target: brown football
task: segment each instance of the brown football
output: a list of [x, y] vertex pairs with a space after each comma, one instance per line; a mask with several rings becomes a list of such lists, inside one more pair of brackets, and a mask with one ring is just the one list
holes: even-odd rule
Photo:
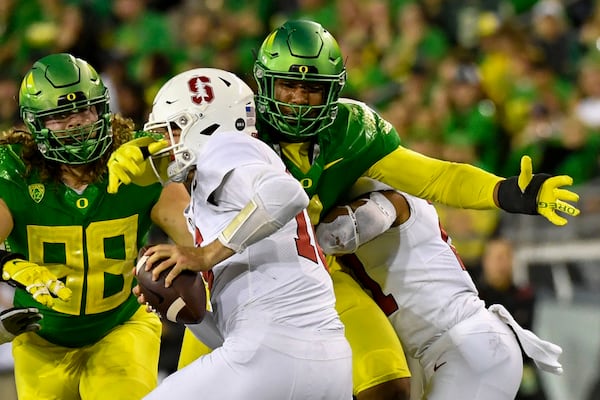
[[161, 272], [158, 280], [152, 281], [152, 271], [145, 271], [145, 266], [148, 256], [144, 256], [146, 249], [145, 247], [140, 250], [136, 267], [136, 277], [140, 288], [146, 301], [161, 317], [173, 322], [188, 324], [196, 324], [201, 322], [206, 312], [206, 291], [204, 281], [200, 273], [185, 270], [174, 279], [170, 287], [165, 288], [165, 279], [170, 269]]

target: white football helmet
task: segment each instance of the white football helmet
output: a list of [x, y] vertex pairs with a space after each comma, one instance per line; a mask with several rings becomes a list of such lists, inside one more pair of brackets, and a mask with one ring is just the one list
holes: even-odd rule
[[[170, 140], [171, 145], [153, 155], [153, 168], [163, 182], [164, 171], [157, 171], [157, 165], [165, 165], [158, 160], [168, 155], [172, 158], [165, 175], [169, 180], [179, 182], [184, 181], [189, 170], [195, 166], [196, 156], [211, 134], [223, 131], [234, 131], [256, 136], [254, 92], [246, 83], [234, 74], [223, 70], [211, 68], [196, 68], [176, 75], [163, 85], [155, 97], [148, 121], [144, 126], [145, 131], [168, 133], [166, 138]], [[174, 135], [173, 129], [180, 129], [180, 136]]]

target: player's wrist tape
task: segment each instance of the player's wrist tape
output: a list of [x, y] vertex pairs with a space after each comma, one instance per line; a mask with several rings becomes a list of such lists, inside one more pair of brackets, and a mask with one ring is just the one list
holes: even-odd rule
[[549, 174], [540, 173], [534, 175], [523, 192], [518, 185], [518, 176], [508, 178], [500, 182], [498, 189], [498, 204], [501, 209], [510, 213], [516, 213], [534, 215], [538, 214], [537, 197], [541, 187], [545, 181], [552, 176]]
[[366, 203], [357, 208], [355, 212], [358, 225], [359, 238], [358, 245], [359, 246], [373, 239], [389, 229], [396, 219], [397, 216], [395, 208], [391, 201], [383, 194], [379, 192], [371, 192]]
[[257, 242], [262, 239], [267, 237], [281, 228], [283, 224], [273, 218], [267, 211], [258, 197], [256, 195], [234, 218], [217, 237], [222, 244], [238, 253], [242, 252], [250, 245]]
[[355, 252], [360, 246], [378, 236], [389, 229], [396, 219], [396, 211], [393, 204], [381, 192], [371, 192], [363, 205], [362, 204], [353, 211], [349, 206], [346, 206], [348, 212], [347, 215], [339, 215], [334, 221], [327, 223], [321, 222], [318, 226], [316, 231], [318, 241], [322, 248], [326, 254], [346, 254]]
[[318, 242], [325, 254], [347, 254], [355, 252], [359, 245], [359, 229], [357, 219], [355, 213], [349, 205], [343, 205], [348, 213], [339, 215], [332, 222], [321, 222], [316, 229], [316, 237]]
[[17, 259], [22, 259], [26, 258], [22, 255], [17, 253], [13, 253], [5, 250], [0, 250], [0, 279], [5, 280], [9, 280], [3, 278], [3, 268], [6, 262], [8, 262]]

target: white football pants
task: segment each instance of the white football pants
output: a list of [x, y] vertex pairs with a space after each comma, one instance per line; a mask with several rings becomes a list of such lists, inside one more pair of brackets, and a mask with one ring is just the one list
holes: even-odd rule
[[458, 399], [481, 400], [514, 400], [522, 380], [523, 364], [521, 349], [513, 331], [495, 315], [485, 308], [473, 316], [453, 327], [434, 342], [421, 359], [424, 374], [425, 396], [426, 400], [454, 400]]
[[273, 400], [352, 400], [352, 372], [351, 349], [342, 331], [304, 334], [300, 338], [297, 331], [285, 331], [280, 328], [266, 332], [262, 329], [244, 329], [237, 330], [226, 337], [223, 345], [166, 378], [157, 388], [143, 399], [149, 400], [164, 399], [240, 400], [250, 399]]

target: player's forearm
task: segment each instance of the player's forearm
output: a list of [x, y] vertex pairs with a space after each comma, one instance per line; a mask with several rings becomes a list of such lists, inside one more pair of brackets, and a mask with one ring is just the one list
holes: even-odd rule
[[422, 198], [456, 207], [476, 209], [489, 209], [498, 207], [496, 199], [497, 184], [504, 179], [481, 169], [467, 164], [455, 163], [430, 158], [402, 147], [400, 147], [376, 163], [367, 171], [366, 175], [385, 183], [397, 189]]
[[265, 175], [264, 179], [257, 183], [254, 195], [247, 204], [225, 228], [219, 236], [219, 241], [227, 247], [237, 252], [241, 252], [250, 245], [271, 235], [291, 220], [308, 205], [308, 197], [298, 182], [287, 175]]
[[193, 237], [189, 232], [185, 218], [183, 214], [185, 209], [189, 203], [190, 199], [189, 195], [183, 184], [179, 183], [170, 183], [163, 188], [160, 198], [151, 211], [151, 217], [154, 223], [162, 229], [175, 243], [185, 246], [193, 246]]

